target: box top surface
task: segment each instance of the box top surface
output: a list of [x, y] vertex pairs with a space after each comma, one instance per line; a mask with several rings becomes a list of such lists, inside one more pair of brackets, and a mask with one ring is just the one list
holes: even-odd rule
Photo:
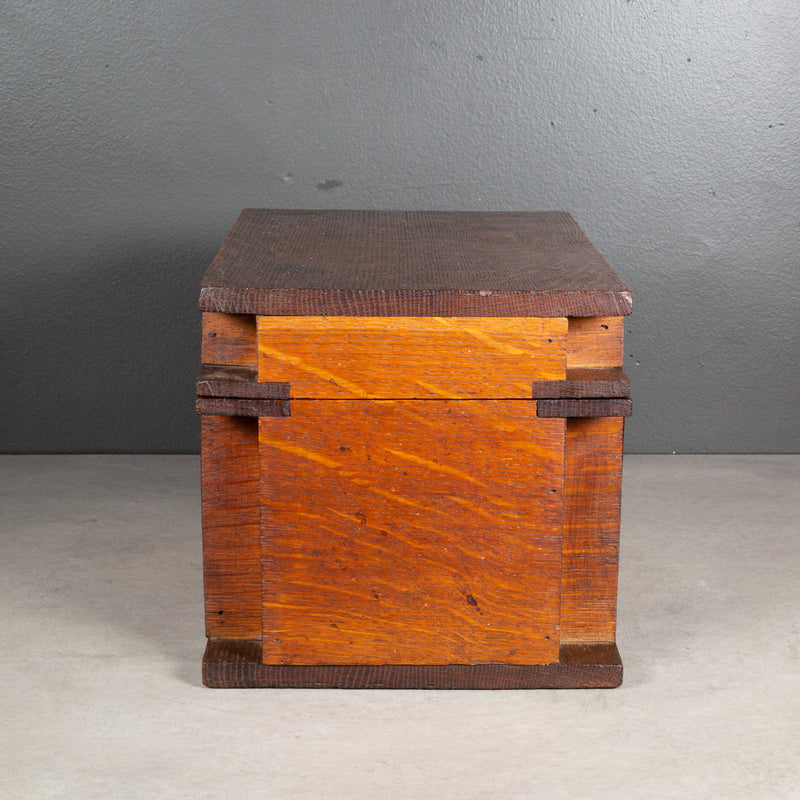
[[201, 282], [200, 310], [267, 315], [371, 316], [619, 316], [631, 312], [631, 293], [568, 213], [560, 212], [343, 211], [245, 209]]

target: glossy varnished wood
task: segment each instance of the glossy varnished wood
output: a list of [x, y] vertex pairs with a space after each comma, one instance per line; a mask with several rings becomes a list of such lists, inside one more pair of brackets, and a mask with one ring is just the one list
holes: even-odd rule
[[258, 424], [257, 419], [214, 415], [201, 417], [202, 449], [201, 464], [202, 484], [203, 553], [206, 631], [208, 636], [230, 639], [252, 639], [261, 635], [261, 563], [260, 540]]
[[560, 380], [565, 378], [567, 318], [309, 317], [258, 317], [259, 381], [290, 383], [291, 398], [333, 399], [344, 398], [381, 399], [408, 398], [531, 398], [531, 380]]
[[619, 316], [631, 311], [631, 292], [598, 253], [569, 214], [558, 212], [337, 211], [246, 209], [241, 214], [225, 244], [204, 277], [200, 295], [200, 308], [205, 311], [271, 315], [330, 316]]
[[515, 664], [549, 663], [558, 659], [559, 594], [562, 544], [564, 421], [537, 419], [534, 401], [293, 400], [290, 419], [260, 419], [263, 583], [263, 660], [275, 664], [441, 664], [487, 662]]
[[530, 665], [501, 664], [451, 665], [367, 665], [355, 664], [333, 665], [275, 665], [261, 663], [261, 641], [210, 640], [207, 645], [202, 668], [204, 685], [215, 688], [325, 688], [348, 689], [533, 689], [613, 688], [622, 683], [623, 667], [614, 642], [560, 645], [557, 663]]
[[561, 603], [561, 642], [615, 641], [622, 463], [623, 418], [568, 419], [566, 430], [564, 522]]

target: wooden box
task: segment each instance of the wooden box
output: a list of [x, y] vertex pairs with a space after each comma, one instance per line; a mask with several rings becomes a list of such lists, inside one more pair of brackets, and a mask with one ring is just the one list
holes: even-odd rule
[[631, 294], [566, 212], [520, 213], [263, 210], [244, 210], [204, 278], [199, 303], [202, 314], [202, 368], [196, 385], [202, 424], [202, 497], [207, 646], [202, 669], [205, 684], [216, 687], [488, 688], [612, 687], [623, 679], [615, 635], [623, 421], [630, 412], [628, 382], [623, 372], [623, 317], [631, 311]]

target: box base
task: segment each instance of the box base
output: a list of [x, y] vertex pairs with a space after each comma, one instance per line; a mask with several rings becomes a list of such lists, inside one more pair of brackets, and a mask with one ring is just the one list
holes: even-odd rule
[[269, 665], [261, 663], [261, 645], [259, 641], [223, 640], [209, 640], [203, 660], [202, 671], [203, 683], [210, 688], [326, 688], [359, 689], [519, 689], [612, 688], [621, 685], [623, 672], [622, 663], [615, 643], [561, 644], [558, 663], [529, 665], [496, 664], [448, 665]]

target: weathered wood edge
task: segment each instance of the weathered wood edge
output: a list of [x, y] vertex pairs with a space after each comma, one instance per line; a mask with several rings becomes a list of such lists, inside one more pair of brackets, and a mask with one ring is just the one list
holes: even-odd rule
[[202, 670], [203, 683], [210, 688], [327, 688], [350, 689], [536, 689], [613, 688], [622, 684], [623, 668], [616, 644], [612, 642], [561, 645], [558, 663], [531, 665], [489, 664], [457, 665], [266, 665], [261, 662], [261, 645], [259, 641], [209, 640], [204, 654]]
[[631, 399], [601, 398], [584, 398], [582, 399], [537, 399], [537, 416], [541, 418], [568, 418], [591, 417], [626, 417], [631, 415], [632, 409]]
[[570, 399], [627, 398], [631, 395], [629, 379], [621, 368], [566, 368], [566, 380], [537, 380], [532, 382], [532, 396], [536, 399]]
[[630, 291], [566, 291], [536, 292], [394, 289], [390, 290], [282, 289], [265, 290], [216, 286], [203, 286], [200, 292], [198, 306], [201, 311], [272, 316], [276, 315], [365, 316], [459, 316], [565, 317], [624, 316], [632, 312], [632, 296]]
[[273, 399], [288, 400], [290, 396], [290, 384], [286, 382], [267, 382], [259, 383], [257, 379], [258, 373], [256, 368], [244, 366], [212, 365], [202, 365], [196, 383], [197, 393], [200, 397]]
[[255, 417], [290, 417], [290, 404], [288, 400], [226, 397], [198, 397], [196, 401], [196, 413], [203, 415], [246, 416]]

